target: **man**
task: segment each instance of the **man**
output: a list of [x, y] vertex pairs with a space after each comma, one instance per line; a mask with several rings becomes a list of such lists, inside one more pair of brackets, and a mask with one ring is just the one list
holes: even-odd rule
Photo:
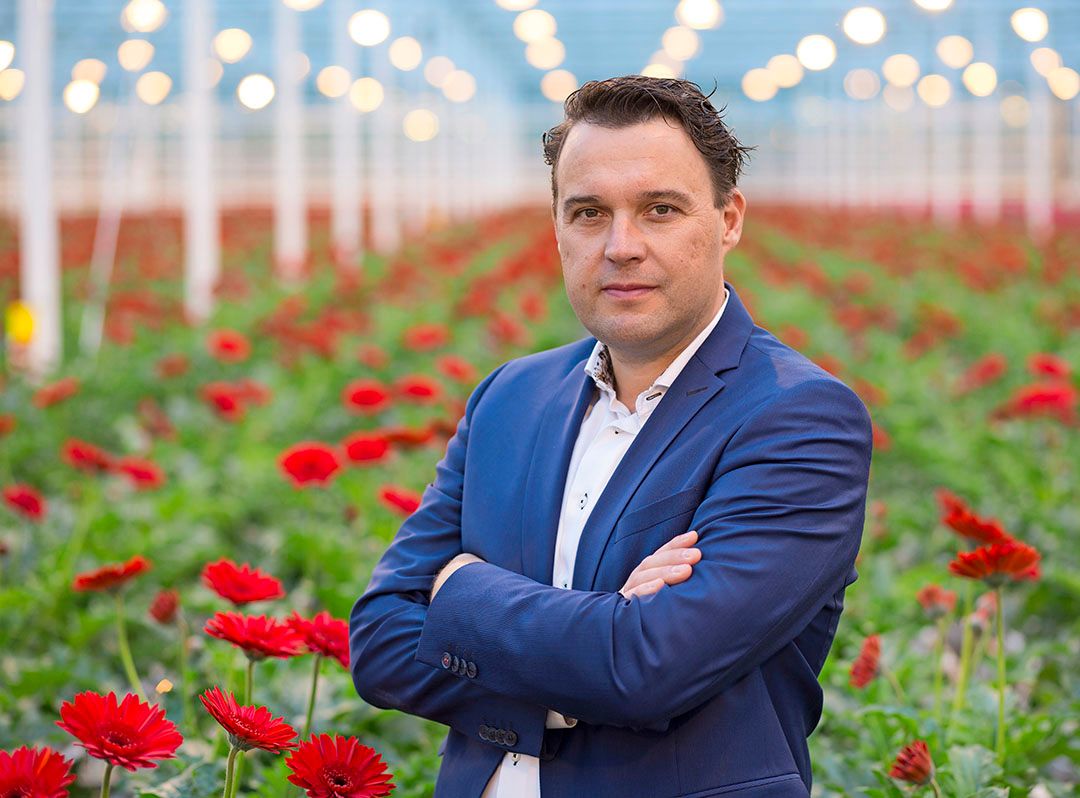
[[697, 85], [683, 81], [635, 76], [588, 83], [566, 100], [566, 120], [545, 135], [545, 157], [552, 167], [553, 216], [568, 297], [582, 324], [596, 337], [506, 363], [478, 385], [417, 512], [404, 523], [351, 616], [352, 674], [365, 701], [450, 725], [435, 794], [452, 798], [687, 797], [807, 798], [812, 780], [806, 740], [820, 717], [822, 694], [817, 678], [831, 644], [861, 537], [872, 441], [867, 409], [847, 387], [753, 323], [723, 272], [724, 255], [739, 242], [746, 201], [735, 186], [745, 153]]

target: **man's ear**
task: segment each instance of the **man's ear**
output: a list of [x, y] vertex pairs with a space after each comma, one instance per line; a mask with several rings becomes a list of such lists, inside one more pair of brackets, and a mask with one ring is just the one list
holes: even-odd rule
[[733, 189], [727, 203], [722, 209], [722, 217], [724, 230], [722, 238], [723, 247], [725, 251], [735, 247], [740, 242], [747, 203], [745, 196], [737, 189]]

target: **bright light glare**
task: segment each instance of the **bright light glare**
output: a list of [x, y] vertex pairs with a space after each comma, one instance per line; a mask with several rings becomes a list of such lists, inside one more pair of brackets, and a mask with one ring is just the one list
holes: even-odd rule
[[424, 77], [430, 84], [440, 89], [443, 83], [449, 74], [454, 71], [456, 67], [453, 61], [445, 56], [435, 56], [428, 61], [424, 68]]
[[320, 70], [316, 77], [316, 87], [323, 95], [332, 98], [338, 98], [343, 96], [349, 91], [352, 81], [347, 69], [338, 65], [331, 65]]
[[353, 41], [363, 46], [376, 46], [389, 36], [391, 28], [389, 18], [380, 11], [372, 9], [364, 9], [353, 14], [350, 18], [348, 24], [348, 32]]
[[131, 0], [123, 10], [121, 18], [122, 25], [128, 30], [143, 33], [147, 33], [155, 31], [163, 25], [169, 13], [161, 0]]
[[843, 18], [842, 27], [845, 34], [856, 44], [869, 45], [879, 42], [886, 32], [886, 20], [884, 16], [878, 9], [866, 6], [852, 8]]
[[578, 88], [577, 78], [569, 71], [562, 69], [558, 69], [547, 73], [541, 80], [541, 91], [547, 100], [560, 103], [564, 102], [567, 96]]
[[694, 57], [700, 49], [700, 37], [693, 29], [682, 26], [673, 26], [665, 31], [661, 41], [663, 50], [672, 58], [679, 61], [686, 61]]
[[13, 61], [15, 54], [15, 48], [12, 42], [4, 40], [0, 40], [0, 71], [5, 70]]
[[749, 99], [759, 102], [767, 101], [776, 95], [778, 87], [769, 71], [763, 68], [754, 68], [744, 74], [741, 84], [744, 93]]
[[1014, 128], [1022, 128], [1028, 123], [1030, 116], [1030, 107], [1028, 101], [1023, 96], [1017, 95], [1011, 95], [1004, 98], [1001, 102], [999, 108], [1002, 117], [1006, 124]]
[[914, 103], [915, 91], [909, 86], [900, 86], [890, 83], [884, 89], [882, 93], [885, 104], [892, 110], [898, 112], [903, 112], [911, 109]]
[[496, 0], [497, 5], [508, 11], [522, 11], [531, 8], [537, 4], [538, 0]]
[[882, 72], [888, 82], [893, 85], [903, 88], [912, 86], [920, 76], [921, 71], [919, 63], [913, 56], [903, 53], [899, 53], [888, 57], [883, 63]]
[[1080, 73], [1068, 67], [1059, 67], [1051, 72], [1047, 77], [1049, 87], [1055, 96], [1064, 101], [1073, 100], [1080, 92]]
[[532, 9], [518, 14], [513, 23], [514, 34], [521, 40], [528, 43], [554, 37], [557, 31], [557, 24], [555, 19], [549, 12], [539, 9]]
[[848, 96], [856, 100], [869, 100], [877, 96], [881, 89], [881, 83], [877, 74], [872, 69], [858, 68], [850, 71], [846, 74], [843, 83], [844, 89]]
[[237, 97], [242, 105], [251, 110], [259, 110], [265, 107], [273, 100], [275, 93], [275, 87], [273, 82], [268, 76], [256, 73], [244, 77], [237, 86]]
[[653, 62], [646, 65], [642, 70], [640, 74], [644, 76], [662, 79], [672, 79], [677, 77], [677, 72], [670, 64]]
[[129, 39], [119, 45], [117, 53], [118, 60], [122, 68], [131, 72], [138, 72], [145, 68], [151, 61], [155, 51], [154, 47], [150, 42], [140, 39]]
[[803, 79], [804, 73], [803, 67], [795, 56], [790, 54], [781, 54], [771, 57], [766, 66], [778, 88], [790, 88], [795, 86]]
[[88, 80], [100, 85], [106, 74], [107, 70], [106, 64], [99, 59], [91, 58], [79, 60], [74, 66], [71, 71], [71, 80]]
[[1038, 8], [1028, 7], [1019, 9], [1013, 13], [1010, 20], [1013, 29], [1019, 37], [1029, 42], [1039, 42], [1048, 34], [1048, 19], [1046, 14]]
[[1048, 47], [1041, 47], [1035, 49], [1030, 55], [1030, 61], [1037, 72], [1042, 76], [1046, 77], [1053, 71], [1063, 65], [1062, 57], [1054, 50]]
[[310, 10], [321, 5], [322, 0], [281, 0], [289, 8], [299, 11], [305, 11]]
[[935, 108], [944, 106], [949, 100], [951, 96], [951, 85], [946, 77], [936, 74], [928, 74], [919, 80], [917, 87], [918, 96], [929, 106]]
[[966, 67], [962, 75], [963, 84], [972, 95], [979, 97], [986, 97], [993, 93], [997, 85], [997, 76], [995, 68], [990, 64], [983, 62], [973, 62]]
[[363, 77], [354, 81], [349, 91], [349, 100], [358, 111], [366, 113], [376, 110], [382, 103], [384, 99], [384, 90], [382, 85], [377, 79], [370, 77]]
[[213, 41], [213, 48], [218, 57], [226, 63], [235, 63], [242, 59], [250, 50], [252, 46], [252, 37], [245, 30], [238, 28], [229, 28], [221, 31], [216, 35]]
[[166, 99], [172, 89], [172, 80], [166, 73], [158, 71], [151, 71], [140, 76], [136, 83], [135, 90], [138, 98], [148, 105], [154, 106], [158, 105]]
[[817, 34], [804, 37], [797, 45], [796, 54], [799, 61], [807, 70], [818, 71], [825, 70], [835, 61], [837, 52], [835, 44], [829, 37]]
[[961, 69], [971, 62], [974, 52], [972, 43], [963, 36], [951, 35], [943, 38], [937, 43], [936, 52], [941, 61], [947, 66], [954, 69]]
[[541, 70], [549, 70], [558, 67], [565, 58], [565, 46], [557, 38], [548, 38], [531, 42], [527, 45], [525, 57], [530, 65]]
[[915, 0], [915, 3], [924, 10], [932, 12], [939, 12], [948, 9], [952, 4], [953, 0]]
[[723, 23], [724, 17], [723, 10], [718, 0], [680, 0], [675, 12], [676, 18], [680, 24], [690, 28], [701, 30], [714, 28]]
[[100, 90], [97, 84], [88, 80], [73, 80], [65, 88], [63, 94], [63, 101], [67, 108], [76, 114], [84, 114], [91, 110], [97, 102], [100, 95]]
[[425, 142], [431, 140], [437, 135], [439, 128], [439, 120], [435, 113], [426, 109], [416, 109], [407, 113], [403, 120], [403, 130], [407, 138], [415, 142]]
[[394, 40], [389, 47], [389, 58], [394, 67], [403, 71], [410, 71], [416, 69], [422, 61], [423, 57], [422, 47], [417, 39], [410, 36], [403, 36]]
[[25, 75], [22, 70], [15, 68], [10, 68], [0, 71], [0, 100], [9, 101], [13, 100], [20, 94], [25, 82]]
[[457, 68], [445, 78], [441, 87], [444, 94], [451, 102], [464, 103], [471, 99], [476, 94], [476, 80], [469, 72]]

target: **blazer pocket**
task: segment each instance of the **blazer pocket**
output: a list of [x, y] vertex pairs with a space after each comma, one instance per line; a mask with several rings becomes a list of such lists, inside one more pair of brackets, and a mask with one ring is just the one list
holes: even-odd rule
[[700, 502], [701, 491], [697, 488], [691, 488], [652, 502], [628, 513], [622, 517], [616, 525], [613, 541], [618, 541], [636, 534], [650, 530], [659, 525], [678, 517], [695, 512]]

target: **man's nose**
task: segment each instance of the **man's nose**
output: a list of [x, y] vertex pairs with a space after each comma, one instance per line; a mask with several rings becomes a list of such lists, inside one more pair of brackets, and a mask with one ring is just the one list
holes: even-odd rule
[[629, 217], [616, 214], [609, 228], [604, 254], [607, 259], [615, 263], [636, 262], [645, 259], [646, 249], [645, 239], [642, 232]]

